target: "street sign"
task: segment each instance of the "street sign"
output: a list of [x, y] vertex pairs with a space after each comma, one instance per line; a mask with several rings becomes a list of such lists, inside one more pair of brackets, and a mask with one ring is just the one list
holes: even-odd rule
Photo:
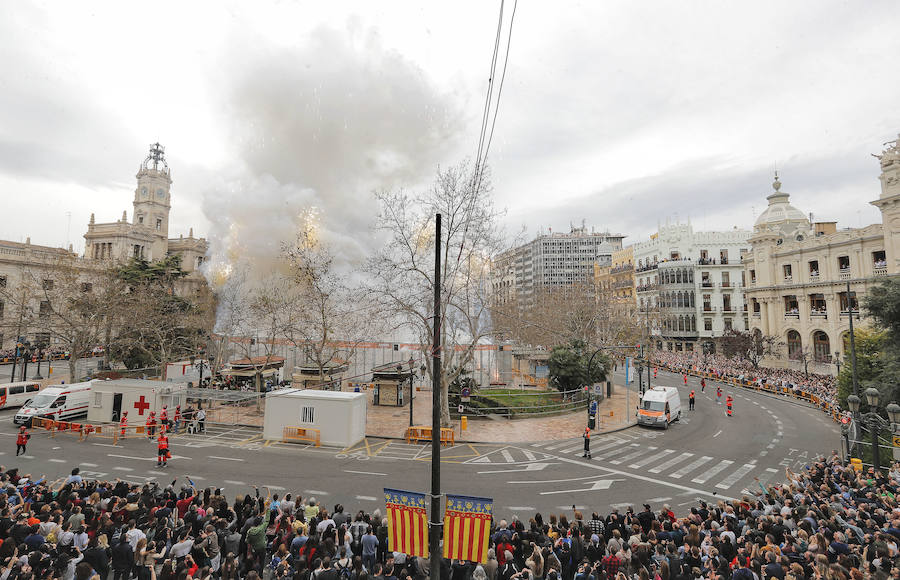
[[900, 435], [894, 435], [892, 438], [893, 447], [900, 447]]
[[594, 394], [600, 396], [602, 396], [603, 392], [603, 385], [601, 384], [595, 384], [594, 387]]
[[597, 401], [591, 401], [590, 404], [590, 415], [595, 415], [597, 410]]

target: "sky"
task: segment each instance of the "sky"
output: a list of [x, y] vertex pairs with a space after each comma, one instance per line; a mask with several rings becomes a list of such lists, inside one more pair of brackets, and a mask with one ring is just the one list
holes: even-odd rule
[[[131, 215], [135, 173], [153, 141], [164, 144], [173, 178], [170, 235], [193, 233], [209, 238], [214, 260], [274, 256], [303, 223], [314, 220], [347, 260], [358, 261], [374, 243], [375, 189], [425, 188], [439, 167], [474, 158], [501, 1], [430, 2], [371, 2], [48, 2], [7, 2], [0, 5], [0, 55], [4, 71], [0, 93], [0, 188], [5, 210], [0, 239], [83, 249], [83, 234], [92, 211], [100, 223]], [[690, 219], [697, 230], [749, 228], [766, 203], [776, 166], [795, 207], [852, 228], [881, 220], [869, 202], [879, 196], [878, 162], [870, 156], [900, 134], [899, 13], [891, 1], [706, 2], [555, 2], [523, 0], [516, 5], [505, 81], [489, 157], [495, 204], [506, 209], [506, 231], [562, 231], [572, 223], [627, 234], [626, 243], [641, 241], [667, 219]], [[503, 3], [504, 46], [515, 0]]]

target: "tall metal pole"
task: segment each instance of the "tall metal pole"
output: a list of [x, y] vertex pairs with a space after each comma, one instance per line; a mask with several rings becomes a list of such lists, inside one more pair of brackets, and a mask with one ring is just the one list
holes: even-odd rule
[[441, 554], [439, 548], [441, 526], [440, 511], [440, 449], [441, 405], [441, 337], [442, 328], [441, 305], [441, 253], [442, 249], [441, 232], [441, 215], [439, 212], [436, 216], [435, 229], [434, 303], [432, 363], [433, 367], [432, 380], [432, 446], [431, 469], [431, 519], [429, 530], [430, 578], [436, 580], [441, 577]]

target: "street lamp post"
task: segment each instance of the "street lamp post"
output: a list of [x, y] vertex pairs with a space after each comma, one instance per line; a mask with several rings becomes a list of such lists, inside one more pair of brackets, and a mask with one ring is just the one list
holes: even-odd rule
[[839, 351], [835, 351], [834, 355], [834, 359], [837, 371], [837, 375], [840, 376], [841, 361], [840, 357], [841, 353]]
[[[414, 397], [413, 388], [414, 390], [413, 379], [414, 375], [413, 368], [413, 361], [412, 356], [409, 360], [409, 366], [410, 398], [409, 421], [409, 425], [411, 428], [414, 424]], [[402, 369], [401, 365], [398, 365], [398, 372]]]
[[[893, 402], [889, 404], [886, 408], [890, 421], [886, 420], [876, 412], [880, 401], [880, 393], [875, 387], [869, 387], [864, 393], [869, 407], [874, 410], [860, 416], [861, 421], [868, 424], [871, 434], [873, 453], [873, 466], [877, 474], [881, 468], [879, 438], [879, 431], [890, 428], [895, 424], [900, 423], [900, 406]], [[851, 411], [854, 415], [859, 412], [861, 400], [856, 394], [848, 396], [847, 401]]]

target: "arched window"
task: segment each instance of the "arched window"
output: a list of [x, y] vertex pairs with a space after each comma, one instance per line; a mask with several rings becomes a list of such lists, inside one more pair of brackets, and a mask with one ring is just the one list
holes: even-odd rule
[[681, 270], [679, 269], [677, 270], [676, 271], [676, 281], [677, 283], [681, 283], [682, 279], [681, 274]]
[[788, 357], [792, 360], [796, 360], [800, 357], [802, 350], [802, 340], [800, 334], [795, 330], [789, 330], [787, 334], [787, 339]]
[[695, 295], [693, 291], [691, 291], [689, 295], [690, 297], [690, 302], [689, 306], [693, 308], [694, 306], [695, 308]]
[[[696, 323], [696, 316], [692, 314], [691, 319], [691, 328], [692, 332], [697, 330]], [[693, 306], [693, 299], [691, 305]]]
[[679, 331], [683, 331], [685, 330], [684, 325], [684, 317], [679, 315], [678, 320], [678, 329]]
[[694, 275], [693, 270], [688, 270], [688, 277], [689, 277], [688, 281], [691, 283], [695, 282], [694, 281]]
[[830, 362], [831, 355], [830, 346], [830, 341], [827, 334], [822, 331], [816, 331], [813, 335], [813, 339], [814, 359], [819, 362]]

